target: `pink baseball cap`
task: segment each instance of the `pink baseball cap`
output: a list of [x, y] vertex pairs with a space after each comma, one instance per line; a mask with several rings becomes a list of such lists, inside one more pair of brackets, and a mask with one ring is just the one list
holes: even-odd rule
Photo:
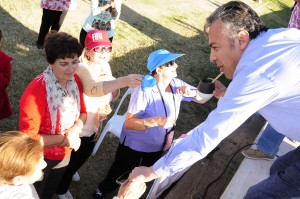
[[102, 46], [111, 46], [112, 44], [107, 35], [106, 31], [100, 30], [92, 30], [88, 32], [85, 39], [85, 48], [88, 48], [86, 49], [91, 50], [95, 48], [95, 47]]

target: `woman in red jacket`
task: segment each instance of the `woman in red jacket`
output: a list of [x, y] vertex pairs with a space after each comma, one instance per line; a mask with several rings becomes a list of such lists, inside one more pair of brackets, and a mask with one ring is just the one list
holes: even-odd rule
[[46, 70], [32, 81], [25, 90], [20, 100], [20, 115], [19, 126], [21, 131], [28, 134], [31, 137], [40, 141], [44, 147], [44, 156], [47, 166], [44, 170], [44, 176], [42, 180], [34, 184], [40, 198], [47, 199], [52, 199], [56, 191], [58, 185], [69, 163], [71, 153], [72, 149], [77, 150], [80, 145], [79, 133], [81, 132], [86, 120], [86, 110], [83, 98], [83, 91], [80, 79], [75, 73], [79, 63], [79, 56], [81, 55], [83, 48], [79, 43], [77, 39], [63, 32], [50, 32], [45, 39], [45, 46], [46, 58], [49, 64]]
[[[9, 85], [11, 77], [11, 65], [10, 63], [13, 59], [0, 50], [0, 119], [2, 119], [8, 117], [12, 115], [12, 111], [9, 98], [8, 95], [7, 90], [6, 90]], [[2, 32], [0, 28], [0, 48], [1, 50], [2, 36]]]

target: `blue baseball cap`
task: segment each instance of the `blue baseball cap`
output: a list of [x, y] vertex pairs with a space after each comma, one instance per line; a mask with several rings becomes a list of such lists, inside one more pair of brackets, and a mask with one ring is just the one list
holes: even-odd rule
[[164, 49], [159, 49], [159, 50], [152, 52], [149, 56], [147, 62], [147, 67], [151, 74], [156, 68], [157, 68], [163, 65], [168, 62], [173, 60], [184, 55], [185, 54], [175, 54], [171, 53], [168, 51]]
[[159, 49], [159, 50], [152, 52], [149, 56], [147, 62], [147, 67], [150, 72], [145, 76], [144, 77], [142, 82], [141, 87], [144, 92], [149, 92], [156, 83], [156, 79], [152, 76], [151, 77], [152, 71], [153, 71], [157, 68], [163, 65], [168, 62], [173, 60], [184, 55], [185, 54], [174, 54], [164, 49]]

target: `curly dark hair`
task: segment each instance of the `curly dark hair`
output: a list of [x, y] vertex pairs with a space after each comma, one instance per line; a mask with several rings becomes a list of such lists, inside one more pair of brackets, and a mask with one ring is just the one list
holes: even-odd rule
[[44, 45], [46, 54], [46, 58], [49, 64], [53, 64], [57, 59], [74, 58], [75, 56], [80, 57], [81, 53], [82, 55], [83, 48], [76, 38], [64, 32], [60, 32], [52, 31], [47, 34], [47, 35], [45, 39], [45, 43]]
[[221, 6], [212, 13], [206, 20], [204, 27], [205, 32], [207, 33], [212, 24], [219, 19], [229, 31], [229, 35], [234, 36], [238, 31], [242, 30], [246, 30], [249, 34], [251, 39], [255, 39], [259, 34], [261, 32], [267, 31], [268, 29], [264, 24], [255, 11], [251, 7], [244, 3], [239, 1], [231, 1]]

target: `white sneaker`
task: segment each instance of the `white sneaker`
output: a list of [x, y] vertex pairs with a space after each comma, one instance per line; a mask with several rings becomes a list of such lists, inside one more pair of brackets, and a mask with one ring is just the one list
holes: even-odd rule
[[71, 193], [70, 194], [69, 189], [65, 194], [62, 195], [58, 195], [58, 198], [61, 199], [73, 199], [73, 197]]
[[73, 175], [72, 180], [78, 182], [76, 181], [80, 181], [80, 176], [78, 172], [77, 172]]

